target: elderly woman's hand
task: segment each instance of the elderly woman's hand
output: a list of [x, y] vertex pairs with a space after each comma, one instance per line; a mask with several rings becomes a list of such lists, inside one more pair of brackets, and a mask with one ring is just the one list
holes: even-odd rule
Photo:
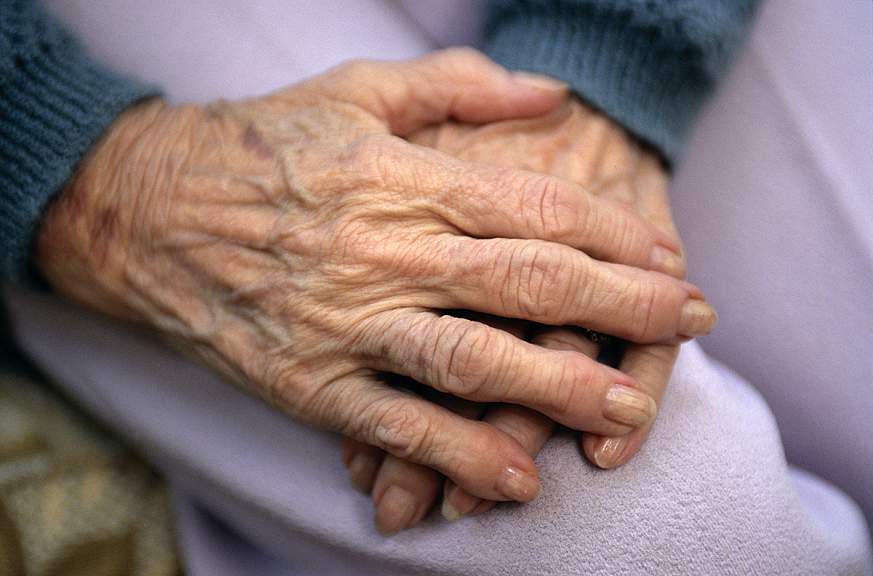
[[439, 471], [471, 494], [491, 500], [529, 501], [538, 493], [537, 473], [529, 453], [506, 433], [384, 384], [378, 374], [390, 371], [467, 400], [520, 404], [576, 429], [618, 436], [650, 422], [656, 403], [630, 377], [576, 352], [542, 348], [482, 323], [443, 313], [456, 308], [555, 325], [583, 325], [639, 342], [670, 341], [707, 332], [714, 318], [694, 286], [645, 268], [669, 269], [676, 242], [630, 211], [592, 195], [568, 181], [539, 174], [466, 162], [401, 140], [418, 128], [452, 118], [475, 123], [538, 115], [560, 105], [565, 91], [540, 79], [511, 75], [472, 51], [451, 51], [404, 64], [355, 63], [261, 99], [201, 107], [146, 102], [125, 113], [96, 147], [44, 220], [37, 241], [37, 262], [56, 290], [101, 311], [151, 325], [297, 419], [343, 434]]
[[[434, 147], [462, 159], [553, 174], [573, 181], [592, 193], [623, 204], [669, 235], [679, 245], [678, 234], [672, 220], [666, 189], [666, 173], [657, 155], [639, 146], [634, 139], [612, 121], [575, 100], [551, 114], [534, 119], [498, 122], [481, 127], [449, 123], [417, 132], [410, 139], [418, 143]], [[377, 525], [386, 533], [413, 525], [437, 498], [442, 481], [434, 471], [391, 456], [384, 459], [376, 449], [346, 440], [343, 455], [354, 484], [366, 491], [371, 491], [376, 508]], [[503, 405], [488, 407], [471, 403], [457, 404], [452, 407], [459, 413], [471, 418], [480, 418], [511, 435], [534, 457], [550, 436], [554, 423], [548, 418], [524, 407]], [[634, 378], [640, 388], [660, 402], [679, 348], [674, 344], [631, 344], [626, 349], [619, 369]], [[652, 425], [651, 421], [624, 436], [610, 437], [587, 433], [583, 435], [583, 449], [590, 460], [600, 467], [609, 468], [622, 464], [639, 449]], [[576, 351], [596, 358], [599, 346], [572, 327], [555, 328], [531, 326], [519, 321], [512, 327], [501, 321], [501, 328], [519, 335], [526, 334], [533, 343], [550, 349]], [[495, 503], [474, 497], [447, 480], [443, 496], [443, 513], [448, 518], [484, 512]], [[677, 277], [685, 275], [682, 260], [677, 259], [669, 272]], [[409, 506], [400, 506], [395, 495], [404, 492]]]

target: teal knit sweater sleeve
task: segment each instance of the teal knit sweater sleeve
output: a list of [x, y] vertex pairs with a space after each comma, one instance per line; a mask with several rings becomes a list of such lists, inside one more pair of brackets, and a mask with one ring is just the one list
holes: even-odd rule
[[676, 159], [687, 131], [702, 103], [726, 68], [756, 8], [757, 0], [492, 0], [489, 6], [485, 37], [485, 50], [493, 59], [510, 68], [547, 74], [569, 83], [578, 94], [642, 139], [655, 146], [670, 160]]
[[29, 265], [32, 239], [42, 211], [53, 196], [71, 176], [77, 163], [115, 117], [132, 102], [155, 93], [154, 89], [116, 75], [94, 64], [68, 35], [30, 0], [0, 0], [0, 248], [2, 255], [0, 278], [21, 281], [32, 279]]
[[[675, 158], [690, 121], [726, 65], [752, 13], [756, 0], [493, 0], [486, 35], [486, 52], [506, 66], [549, 74], [569, 82], [576, 91], [639, 136], [659, 147], [668, 158]], [[132, 102], [155, 93], [154, 89], [115, 75], [91, 62], [77, 44], [30, 0], [0, 0], [0, 250], [0, 278], [20, 280], [28, 278], [32, 239], [43, 209], [73, 173], [77, 163], [115, 117]]]

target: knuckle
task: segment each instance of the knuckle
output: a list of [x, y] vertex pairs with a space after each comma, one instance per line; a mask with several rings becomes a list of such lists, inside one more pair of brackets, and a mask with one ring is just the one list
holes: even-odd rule
[[648, 261], [654, 240], [651, 228], [637, 215], [632, 213], [626, 206], [609, 202], [589, 211], [593, 220], [590, 233], [592, 238], [603, 238], [603, 250], [611, 261], [633, 265], [648, 265]]
[[394, 312], [383, 314], [379, 321], [372, 324], [369, 328], [370, 337], [373, 343], [369, 348], [370, 352], [378, 358], [389, 358], [391, 362], [404, 365], [413, 370], [414, 374], [424, 374], [428, 366], [428, 332], [427, 328], [428, 316], [423, 314], [410, 316]]
[[655, 339], [661, 335], [663, 323], [661, 320], [662, 314], [659, 313], [658, 298], [658, 286], [653, 282], [644, 280], [634, 284], [631, 289], [626, 292], [628, 300], [626, 304], [631, 313], [631, 337], [640, 341], [646, 341]]
[[640, 218], [630, 212], [623, 206], [609, 202], [596, 202], [593, 198], [586, 195], [583, 201], [585, 210], [580, 210], [580, 228], [585, 236], [594, 244], [608, 261], [633, 265], [647, 264], [653, 240], [650, 233]]
[[650, 251], [650, 245], [649, 241], [635, 219], [624, 213], [620, 213], [611, 227], [612, 235], [612, 245], [619, 260], [630, 263], [641, 262], [647, 262], [647, 258]]
[[440, 355], [435, 365], [441, 374], [435, 380], [444, 391], [461, 396], [475, 396], [487, 383], [495, 359], [501, 355], [501, 349], [493, 331], [481, 324], [472, 321], [455, 319], [437, 336], [438, 342], [445, 342], [439, 353]]
[[607, 226], [601, 210], [597, 209], [597, 205], [590, 193], [585, 192], [578, 195], [577, 200], [577, 215], [579, 219], [578, 225], [580, 233], [586, 238], [599, 238], [604, 232], [605, 227], [609, 233], [609, 226]]
[[620, 217], [611, 219], [614, 220], [608, 228], [610, 241], [610, 245], [619, 259], [623, 260], [627, 257], [633, 244], [634, 237], [636, 233], [628, 218]]
[[575, 292], [578, 264], [563, 251], [544, 244], [526, 242], [516, 249], [510, 261], [505, 289], [509, 292], [506, 299], [510, 302], [514, 300], [518, 311], [526, 318], [546, 321], [550, 323], [558, 323], [565, 318], [570, 302], [570, 295]]
[[587, 263], [579, 268], [583, 271], [578, 274], [579, 278], [577, 282], [579, 287], [574, 293], [572, 301], [572, 316], [573, 324], [581, 326], [588, 326], [592, 324], [602, 324], [604, 314], [610, 314], [618, 318], [626, 313], [622, 308], [623, 296], [610, 289], [607, 283], [598, 274], [589, 272], [590, 264]]
[[579, 209], [568, 201], [566, 189], [559, 180], [546, 176], [535, 176], [530, 179], [525, 186], [522, 194], [521, 211], [522, 222], [525, 222], [532, 237], [547, 239], [561, 240], [572, 237], [579, 227]]
[[411, 402], [392, 402], [377, 408], [372, 418], [373, 431], [372, 436], [383, 449], [400, 458], [419, 458], [428, 451], [432, 436], [429, 422], [420, 409]]
[[579, 407], [579, 397], [578, 390], [589, 389], [593, 381], [592, 371], [582, 368], [575, 362], [565, 358], [552, 372], [544, 387], [544, 394], [543, 403], [547, 411], [552, 414], [564, 415], [569, 414]]

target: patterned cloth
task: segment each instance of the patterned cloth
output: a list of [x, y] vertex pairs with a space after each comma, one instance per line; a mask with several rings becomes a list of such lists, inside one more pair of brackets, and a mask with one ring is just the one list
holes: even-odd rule
[[135, 454], [106, 435], [65, 403], [54, 391], [34, 377], [3, 369], [0, 373], [0, 576], [172, 576], [180, 574], [165, 484]]

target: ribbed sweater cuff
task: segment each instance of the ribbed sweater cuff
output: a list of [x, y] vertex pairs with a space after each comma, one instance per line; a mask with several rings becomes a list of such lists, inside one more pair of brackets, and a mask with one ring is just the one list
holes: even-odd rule
[[32, 240], [43, 210], [74, 172], [76, 165], [118, 114], [133, 102], [156, 93], [155, 89], [115, 75], [95, 65], [71, 41], [58, 45], [46, 45], [38, 54], [17, 58], [13, 73], [4, 75], [0, 89], [0, 220], [0, 244], [4, 250], [0, 277], [31, 284], [38, 281], [31, 263]]
[[492, 58], [506, 67], [545, 74], [569, 83], [575, 92], [640, 138], [659, 149], [670, 162], [677, 157], [690, 124], [714, 83], [702, 70], [699, 54], [687, 47], [680, 47], [662, 40], [657, 29], [635, 26], [627, 14], [610, 9], [609, 5], [571, 5], [555, 2], [539, 4], [533, 7], [503, 10], [491, 15], [486, 32], [484, 50]]

